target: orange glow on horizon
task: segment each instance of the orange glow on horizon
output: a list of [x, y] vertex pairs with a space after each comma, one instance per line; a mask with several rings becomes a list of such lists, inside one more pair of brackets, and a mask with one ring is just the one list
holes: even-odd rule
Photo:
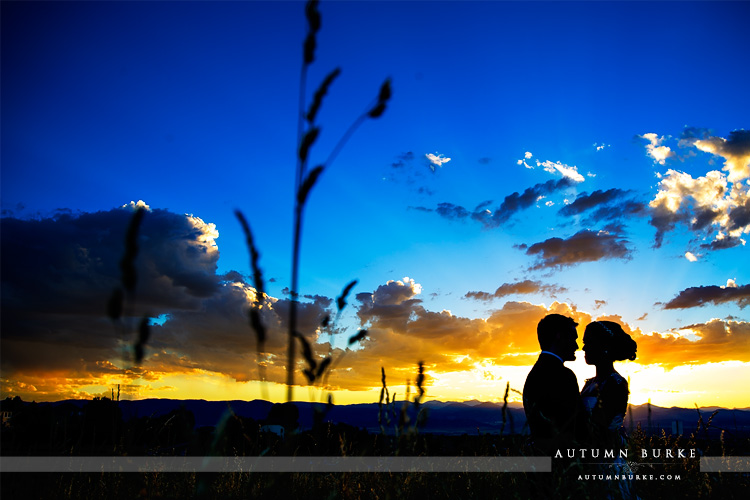
[[[618, 373], [630, 380], [630, 404], [641, 405], [650, 400], [653, 405], [665, 407], [719, 406], [729, 408], [750, 408], [750, 396], [746, 389], [746, 380], [750, 379], [750, 363], [728, 362], [681, 366], [668, 370], [657, 365], [641, 365], [635, 362], [616, 363]], [[172, 399], [200, 399], [216, 401], [264, 399], [275, 402], [286, 401], [286, 385], [277, 383], [253, 381], [249, 382], [237, 382], [229, 376], [207, 372], [196, 374], [165, 374], [157, 380], [138, 380], [126, 386], [121, 384], [121, 399], [167, 398]], [[487, 362], [476, 363], [473, 370], [436, 373], [427, 371], [426, 394], [425, 400], [454, 401], [472, 400], [502, 402], [507, 384], [510, 383], [509, 402], [520, 402], [522, 389], [530, 366], [497, 366]], [[19, 396], [26, 401], [55, 401], [65, 399], [89, 399], [95, 397], [111, 397], [113, 391], [117, 392], [117, 378], [109, 375], [98, 380], [86, 380], [81, 377], [66, 379], [58, 375], [54, 378], [39, 376], [14, 381], [2, 379], [0, 389], [1, 398]], [[324, 402], [330, 392], [335, 404], [377, 403], [381, 386], [374, 385], [366, 390], [328, 390], [318, 387], [296, 386], [294, 392], [294, 401]], [[576, 373], [580, 387], [595, 373], [594, 367], [586, 365], [580, 355], [578, 360], [566, 364]], [[408, 391], [405, 382], [397, 385], [387, 385], [392, 399], [395, 394], [398, 401], [403, 401]], [[417, 387], [409, 387], [409, 399], [414, 400]]]

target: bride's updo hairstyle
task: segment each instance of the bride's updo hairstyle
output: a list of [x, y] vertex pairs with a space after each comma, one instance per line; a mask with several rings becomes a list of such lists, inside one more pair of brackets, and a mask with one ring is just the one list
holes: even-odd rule
[[586, 337], [602, 345], [607, 352], [609, 356], [613, 361], [629, 360], [636, 360], [637, 343], [625, 332], [619, 324], [611, 321], [594, 321], [587, 325], [584, 335], [584, 342], [586, 342]]

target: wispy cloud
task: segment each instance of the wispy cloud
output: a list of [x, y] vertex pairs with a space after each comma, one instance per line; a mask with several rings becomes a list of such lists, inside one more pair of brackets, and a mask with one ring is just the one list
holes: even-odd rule
[[471, 211], [462, 206], [447, 202], [439, 203], [437, 207], [433, 209], [424, 207], [411, 207], [417, 210], [436, 213], [445, 218], [453, 220], [471, 219], [481, 223], [487, 228], [495, 228], [509, 221], [512, 216], [518, 212], [534, 205], [544, 197], [558, 191], [572, 187], [576, 184], [566, 177], [556, 180], [552, 180], [538, 184], [526, 189], [523, 193], [515, 192], [507, 196], [500, 205], [493, 210], [487, 208], [492, 205], [492, 201], [484, 201]]
[[615, 234], [604, 231], [597, 231], [583, 230], [566, 239], [555, 237], [529, 246], [521, 245], [517, 247], [525, 251], [527, 255], [537, 256], [537, 262], [530, 268], [534, 270], [548, 268], [558, 268], [570, 266], [584, 262], [592, 262], [607, 259], [630, 259], [631, 251], [627, 246], [628, 241]]
[[517, 160], [517, 164], [529, 169], [534, 169], [535, 167], [542, 167], [546, 171], [553, 174], [560, 173], [563, 177], [568, 178], [577, 183], [583, 182], [585, 179], [578, 171], [577, 167], [565, 164], [559, 161], [556, 162], [535, 160], [535, 166], [527, 162], [533, 157], [532, 153], [527, 151], [525, 153], [523, 158]]
[[553, 297], [559, 294], [567, 292], [567, 288], [554, 285], [545, 284], [539, 281], [523, 280], [523, 281], [512, 283], [505, 283], [498, 287], [494, 293], [472, 291], [467, 293], [464, 297], [472, 299], [486, 301], [511, 295], [515, 295], [541, 293], [547, 294]]
[[410, 162], [414, 160], [415, 156], [413, 152], [409, 151], [401, 154], [397, 156], [395, 160], [391, 163], [391, 167], [399, 169], [405, 167]]
[[691, 287], [681, 291], [675, 298], [663, 305], [663, 309], [683, 309], [704, 306], [710, 304], [735, 303], [742, 308], [750, 304], [750, 285], [738, 286], [734, 280], [729, 280], [726, 286], [714, 286], [716, 285]]
[[537, 159], [537, 166], [543, 166], [545, 171], [552, 173], [558, 172], [564, 176], [578, 183], [583, 182], [585, 179], [578, 171], [576, 166], [572, 166], [558, 162], [547, 161], [541, 162]]
[[606, 191], [598, 190], [590, 194], [582, 193], [572, 202], [561, 208], [558, 213], [565, 217], [577, 216], [589, 211], [593, 210], [586, 219], [581, 222], [587, 227], [597, 226], [606, 221], [620, 221], [631, 216], [642, 216], [647, 214], [647, 205], [633, 199], [627, 199], [632, 193], [628, 191], [613, 188]]
[[428, 172], [435, 173], [435, 166], [424, 157], [420, 156], [421, 160], [416, 162], [417, 156], [411, 151], [407, 151], [399, 154], [395, 157], [386, 170], [382, 173], [382, 180], [390, 182], [403, 183], [411, 191], [420, 195], [426, 195], [430, 196], [434, 194], [432, 183], [435, 179]]
[[472, 218], [482, 223], [485, 227], [492, 228], [498, 227], [508, 221], [514, 214], [535, 204], [540, 198], [558, 191], [572, 187], [574, 184], [569, 178], [564, 178], [557, 180], [552, 180], [538, 184], [526, 189], [523, 193], [515, 192], [510, 195], [506, 196], [501, 205], [493, 211], [487, 210], [477, 211], [472, 214]]
[[577, 215], [601, 205], [606, 205], [621, 199], [630, 193], [626, 191], [617, 188], [613, 188], [606, 191], [598, 190], [594, 191], [590, 195], [584, 192], [577, 196], [573, 202], [565, 206], [559, 210], [560, 215], [569, 216]]

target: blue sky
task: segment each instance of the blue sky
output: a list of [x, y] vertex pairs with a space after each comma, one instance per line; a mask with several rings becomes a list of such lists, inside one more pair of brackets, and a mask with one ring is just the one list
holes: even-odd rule
[[[418, 294], [426, 310], [467, 319], [487, 318], [511, 301], [549, 308], [554, 301], [592, 317], [618, 315], [637, 334], [678, 334], [682, 326], [699, 325], [683, 334], [694, 341], [713, 319], [736, 324], [724, 332], [735, 339], [747, 330], [747, 245], [747, 177], [748, 72], [745, 29], [750, 3], [734, 2], [323, 2], [317, 58], [309, 73], [308, 96], [332, 68], [343, 68], [318, 115], [323, 132], [312, 153], [312, 163], [323, 161], [346, 127], [370, 104], [384, 78], [392, 78], [393, 97], [383, 118], [366, 122], [316, 184], [306, 211], [303, 239], [301, 293], [335, 297], [350, 279], [360, 279], [355, 293], [373, 293], [394, 279]], [[305, 24], [302, 2], [56, 2], [2, 4], [2, 209], [5, 217], [25, 220], [110, 210], [136, 200], [174, 214], [192, 214], [219, 231], [216, 274], [249, 273], [248, 255], [233, 209], [245, 211], [256, 235], [270, 295], [281, 298], [289, 285], [298, 88]], [[727, 300], [695, 302], [676, 310], [661, 307], [686, 290], [702, 286], [727, 287], [739, 290]], [[609, 208], [619, 216], [559, 210], [596, 192], [609, 192]], [[502, 295], [491, 301], [466, 298], [468, 291], [494, 293], [502, 284], [535, 283], [534, 292]], [[660, 192], [684, 200], [668, 221], [655, 219]], [[710, 183], [710, 171], [722, 172], [726, 195], [700, 205]], [[690, 228], [690, 221], [706, 206], [717, 210], [708, 226]], [[568, 244], [555, 265], [547, 241], [556, 236]], [[734, 247], [711, 250], [707, 245], [729, 236], [733, 229]], [[354, 306], [345, 320], [354, 328], [364, 315]], [[482, 217], [483, 210], [508, 215], [498, 222]], [[578, 245], [602, 252], [577, 258]], [[736, 373], [747, 374], [749, 359], [742, 359]], [[663, 224], [663, 243], [657, 248], [657, 224]], [[428, 154], [451, 161], [431, 163]], [[625, 212], [626, 200], [638, 206]]]

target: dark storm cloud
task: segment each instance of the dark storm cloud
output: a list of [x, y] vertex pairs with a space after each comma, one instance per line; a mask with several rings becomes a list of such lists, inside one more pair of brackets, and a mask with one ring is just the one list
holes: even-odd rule
[[695, 307], [700, 307], [708, 304], [712, 304], [716, 305], [724, 303], [734, 302], [742, 308], [750, 304], [750, 285], [736, 286], [705, 286], [691, 287], [681, 291], [678, 295], [663, 306], [664, 309], [683, 309]]
[[[36, 220], [3, 218], [0, 242], [2, 283], [2, 364], [5, 375], [15, 371], [68, 369], [78, 371], [109, 359], [117, 359], [127, 355], [122, 346], [131, 344], [130, 332], [114, 327], [106, 315], [106, 303], [112, 292], [120, 283], [119, 263], [124, 249], [124, 236], [133, 212], [128, 207], [101, 212], [72, 215], [61, 212], [55, 217]], [[167, 336], [160, 340], [157, 334], [149, 347], [190, 334], [204, 321], [212, 325], [208, 339], [223, 335], [251, 336], [247, 325], [248, 289], [237, 272], [216, 275], [219, 252], [213, 241], [218, 234], [213, 226], [197, 218], [156, 209], [146, 212], [139, 233], [139, 251], [135, 262], [138, 280], [133, 314], [154, 316], [169, 314], [170, 318], [163, 327], [153, 327]], [[302, 306], [300, 317], [306, 327], [322, 318], [319, 310], [331, 303], [315, 297], [312, 305]], [[236, 318], [238, 328], [218, 330], [230, 318]], [[175, 330], [183, 315], [196, 315]], [[284, 308], [284, 301], [278, 301], [279, 308]], [[232, 345], [228, 340], [221, 339], [223, 344]]]
[[625, 245], [629, 242], [616, 235], [605, 232], [598, 232], [583, 230], [567, 239], [551, 238], [527, 247], [523, 245], [517, 247], [526, 250], [526, 255], [534, 255], [538, 257], [537, 263], [530, 268], [532, 269], [553, 268], [571, 266], [583, 262], [591, 262], [600, 260], [617, 258], [624, 259], [629, 259], [632, 251]]
[[[249, 286], [236, 282], [226, 284], [213, 296], [204, 300], [199, 310], [187, 310], [174, 312], [163, 326], [154, 328], [153, 336], [155, 340], [149, 347], [156, 352], [176, 352], [190, 360], [191, 364], [201, 369], [228, 375], [238, 381], [254, 380], [258, 378], [256, 358], [256, 337], [248, 322], [248, 310], [250, 306], [248, 295], [253, 293]], [[284, 355], [288, 340], [288, 319], [291, 300], [268, 298], [261, 312], [261, 320], [266, 330], [265, 352], [277, 357], [279, 366], [285, 363]], [[297, 309], [297, 328], [313, 345], [316, 339], [316, 330], [329, 312], [331, 298], [314, 296], [312, 302], [299, 302]], [[278, 370], [269, 370], [269, 380], [283, 383], [285, 374]], [[163, 362], [159, 369], [169, 372], [180, 368]], [[155, 361], [150, 358], [149, 366]], [[269, 367], [278, 363], [270, 362]]]
[[[119, 263], [124, 250], [124, 235], [132, 214], [131, 209], [116, 209], [108, 211], [36, 220], [2, 219], [2, 241], [3, 311], [100, 315], [113, 288], [119, 284], [120, 274]], [[154, 309], [196, 307], [200, 298], [208, 296], [215, 292], [221, 278], [216, 275], [218, 251], [213, 244], [212, 236], [215, 229], [198, 218], [174, 214], [161, 209], [146, 213], [140, 232], [139, 252], [136, 262], [138, 276], [137, 291], [138, 302], [150, 304]]]
[[[0, 242], [2, 255], [2, 317], [1, 358], [3, 374], [6, 378], [26, 377], [30, 380], [43, 380], [55, 376], [77, 387], [100, 383], [97, 377], [114, 374], [129, 379], [158, 380], [163, 374], [186, 373], [201, 370], [228, 375], [240, 381], [257, 379], [256, 335], [249, 325], [248, 315], [255, 293], [238, 272], [216, 275], [219, 252], [213, 241], [218, 234], [213, 226], [195, 217], [171, 213], [165, 210], [151, 210], [145, 214], [139, 235], [139, 251], [136, 261], [138, 279], [134, 315], [167, 316], [163, 324], [152, 324], [143, 369], [119, 370], [109, 360], [121, 360], [126, 366], [132, 363], [133, 322], [126, 318], [122, 325], [115, 325], [106, 315], [106, 301], [120, 280], [119, 262], [123, 252], [124, 235], [133, 212], [129, 209], [114, 209], [109, 211], [35, 220], [3, 219]], [[286, 350], [290, 300], [267, 297], [263, 305], [261, 319], [267, 331], [265, 350], [274, 360]], [[314, 344], [317, 329], [329, 311], [333, 299], [312, 294], [297, 306], [297, 329]], [[283, 383], [284, 371], [280, 364], [269, 361], [268, 379]]]
[[514, 294], [523, 294], [544, 293], [554, 297], [558, 294], [566, 292], [567, 288], [545, 284], [539, 281], [526, 280], [514, 283], [506, 283], [498, 287], [494, 293], [482, 292], [469, 292], [464, 296], [467, 298], [486, 301]]

